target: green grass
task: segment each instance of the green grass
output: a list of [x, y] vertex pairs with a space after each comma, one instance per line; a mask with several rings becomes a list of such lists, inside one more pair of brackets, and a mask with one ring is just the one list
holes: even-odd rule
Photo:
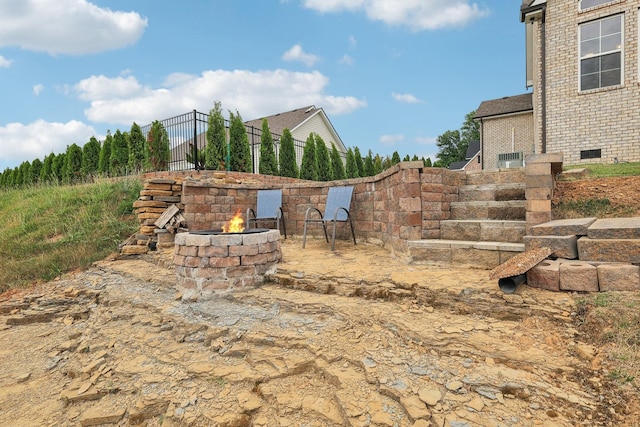
[[114, 181], [101, 180], [94, 183], [71, 186], [35, 186], [23, 189], [0, 190], [0, 222], [3, 230], [0, 234], [0, 291], [43, 280], [49, 280], [63, 273], [88, 266], [94, 262], [117, 250], [117, 245], [138, 228], [138, 223], [132, 212], [132, 204], [138, 197], [142, 184], [137, 178], [128, 178]]
[[638, 386], [638, 378], [640, 378], [640, 295], [636, 292], [605, 292], [591, 294], [579, 297], [576, 301], [579, 318], [579, 328], [591, 339], [593, 344], [605, 351], [609, 360], [607, 378], [621, 384], [628, 383], [634, 387]]
[[631, 163], [603, 164], [598, 164], [578, 165], [568, 166], [564, 168], [566, 170], [583, 168], [589, 170], [589, 174], [588, 177], [604, 177], [627, 176], [631, 176], [640, 175], [640, 162], [635, 162]]

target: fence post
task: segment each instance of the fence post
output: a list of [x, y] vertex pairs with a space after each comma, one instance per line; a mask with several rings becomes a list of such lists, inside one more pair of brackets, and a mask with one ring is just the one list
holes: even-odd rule
[[194, 108], [193, 113], [193, 131], [194, 151], [193, 155], [195, 170], [197, 171], [199, 170], [198, 151], [197, 130], [197, 112]]

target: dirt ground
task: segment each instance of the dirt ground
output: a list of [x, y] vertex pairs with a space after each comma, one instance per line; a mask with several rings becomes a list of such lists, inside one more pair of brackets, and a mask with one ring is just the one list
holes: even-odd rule
[[565, 201], [572, 201], [598, 199], [608, 199], [612, 207], [622, 209], [626, 209], [625, 216], [640, 216], [640, 176], [600, 178], [593, 178], [587, 177], [579, 180], [563, 181], [561, 180], [557, 182], [556, 189], [552, 203], [557, 204], [560, 200]]
[[[608, 381], [606, 356], [590, 343], [588, 332], [577, 327], [576, 294], [548, 292], [523, 285], [513, 294], [503, 294], [486, 270], [405, 264], [380, 246], [339, 242], [333, 254], [323, 240], [311, 240], [303, 251], [299, 238], [282, 240], [283, 262], [278, 265], [278, 274], [260, 288], [205, 301], [183, 302], [176, 291], [171, 251], [98, 262], [88, 270], [75, 272], [32, 288], [0, 294], [0, 426], [144, 425], [149, 426], [448, 426], [635, 426], [640, 418], [638, 398], [633, 389]], [[624, 181], [625, 191], [610, 191], [609, 183], [581, 182], [579, 186], [560, 183], [556, 194], [575, 195], [581, 192], [594, 196], [594, 186], [605, 191], [612, 203], [640, 190], [640, 182]]]

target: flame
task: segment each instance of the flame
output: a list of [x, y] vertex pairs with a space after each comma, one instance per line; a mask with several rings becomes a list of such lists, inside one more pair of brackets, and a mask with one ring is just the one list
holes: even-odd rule
[[222, 231], [226, 233], [238, 233], [244, 231], [244, 222], [239, 209], [234, 216], [224, 225], [222, 227]]

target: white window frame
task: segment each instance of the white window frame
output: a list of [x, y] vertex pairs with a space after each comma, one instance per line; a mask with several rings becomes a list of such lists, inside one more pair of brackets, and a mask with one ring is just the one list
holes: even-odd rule
[[[578, 24], [578, 83], [579, 91], [587, 91], [610, 87], [621, 86], [624, 81], [624, 14], [617, 14], [600, 18], [595, 20]], [[599, 57], [618, 52], [620, 53], [620, 81], [618, 84], [603, 86], [599, 85], [598, 87], [585, 89], [582, 88], [582, 61], [589, 58], [588, 56], [582, 56], [582, 29], [583, 25], [590, 24], [603, 21], [617, 16], [620, 20], [620, 45], [619, 49], [608, 50], [591, 56], [589, 57]], [[599, 34], [598, 40], [602, 39], [602, 34]]]
[[588, 6], [584, 7], [583, 8], [583, 3], [587, 0], [579, 0], [579, 10], [581, 11], [593, 8], [608, 3], [615, 1], [613, 0], [589, 0], [594, 4], [589, 4]]

